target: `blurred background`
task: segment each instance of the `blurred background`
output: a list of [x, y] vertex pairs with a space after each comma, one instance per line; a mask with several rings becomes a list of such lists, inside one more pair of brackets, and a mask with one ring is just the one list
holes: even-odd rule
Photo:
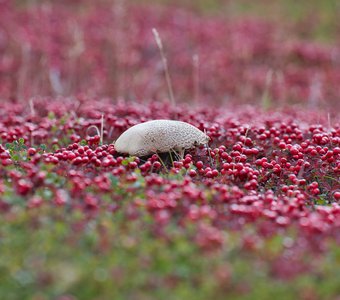
[[[285, 26], [301, 26], [301, 30], [297, 30], [296, 34], [301, 37], [324, 42], [330, 42], [339, 37], [339, 33], [340, 25], [339, 21], [340, 15], [340, 2], [336, 0], [327, 0], [323, 1], [313, 0], [309, 1], [305, 0], [299, 1], [289, 0], [285, 1], [281, 0], [274, 1], [266, 0], [259, 0], [255, 1], [247, 0], [198, 0], [194, 1], [188, 0], [163, 0], [153, 1], [148, 0], [143, 2], [156, 3], [180, 7], [181, 6], [201, 12], [201, 13], [217, 15], [228, 17], [254, 17], [281, 23]], [[136, 2], [142, 2], [137, 0]]]
[[151, 29], [156, 28], [161, 38], [176, 99], [181, 102], [214, 103], [218, 105], [226, 103], [247, 103], [265, 106], [282, 106], [298, 104], [312, 108], [338, 108], [340, 91], [340, 22], [340, 2], [335, 0], [316, 1], [270, 0], [257, 1], [245, 0], [236, 1], [218, 0], [157, 0], [102, 0], [98, 1], [80, 0], [41, 1], [37, 0], [16, 1], [0, 0], [0, 97], [4, 99], [22, 100], [36, 96], [77, 96], [84, 94], [96, 97], [109, 97], [114, 100], [120, 98], [133, 101], [169, 101], [169, 91], [164, 77], [165, 67]]

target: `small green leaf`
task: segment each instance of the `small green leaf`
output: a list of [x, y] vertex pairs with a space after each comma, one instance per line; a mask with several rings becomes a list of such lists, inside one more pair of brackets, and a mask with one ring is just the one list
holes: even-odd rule
[[49, 112], [48, 115], [48, 119], [52, 120], [55, 119], [55, 113], [53, 112]]
[[124, 166], [127, 166], [129, 162], [126, 158], [125, 160], [123, 160], [121, 164]]
[[14, 156], [13, 154], [11, 158], [13, 159], [11, 160], [18, 161], [19, 161], [20, 158], [18, 154], [14, 154]]

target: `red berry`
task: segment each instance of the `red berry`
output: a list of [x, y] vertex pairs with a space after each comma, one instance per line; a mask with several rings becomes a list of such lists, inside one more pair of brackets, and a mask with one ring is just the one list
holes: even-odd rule
[[37, 151], [36, 150], [35, 148], [30, 148], [27, 150], [27, 154], [30, 156], [31, 156], [35, 155]]
[[334, 199], [339, 200], [340, 200], [340, 191], [339, 193], [338, 191], [333, 194]]
[[201, 161], [197, 161], [196, 164], [197, 169], [202, 169], [203, 167], [203, 162]]
[[189, 172], [189, 176], [192, 177], [193, 177], [197, 176], [197, 172], [194, 170], [190, 170]]
[[153, 167], [156, 169], [157, 169], [161, 168], [162, 164], [158, 161], [156, 161], [153, 163]]

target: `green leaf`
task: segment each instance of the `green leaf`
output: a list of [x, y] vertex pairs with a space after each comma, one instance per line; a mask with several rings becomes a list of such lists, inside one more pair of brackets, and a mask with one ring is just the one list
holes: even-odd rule
[[48, 119], [52, 120], [56, 118], [54, 117], [56, 117], [54, 112], [49, 112], [48, 115]]
[[20, 157], [18, 154], [14, 154], [14, 156], [13, 154], [11, 158], [13, 159], [11, 160], [18, 161], [19, 161]]

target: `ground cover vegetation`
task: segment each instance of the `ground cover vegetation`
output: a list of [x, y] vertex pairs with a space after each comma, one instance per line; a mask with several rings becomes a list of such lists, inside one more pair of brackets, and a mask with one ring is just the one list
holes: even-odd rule
[[[0, 17], [0, 299], [99, 299], [302, 299], [306, 300], [335, 299], [339, 296], [340, 232], [340, 137], [339, 108], [340, 48], [336, 42], [321, 43], [296, 34], [298, 29], [308, 31], [308, 25], [280, 26], [278, 22], [237, 15], [231, 18], [212, 12], [205, 14], [194, 9], [117, 1], [3, 1]], [[182, 158], [173, 152], [170, 159], [161, 154], [138, 157], [118, 154], [113, 142], [131, 126], [154, 119], [166, 119], [183, 121], [191, 124], [210, 137], [209, 143], [186, 151]], [[162, 40], [162, 54], [153, 28]]]

